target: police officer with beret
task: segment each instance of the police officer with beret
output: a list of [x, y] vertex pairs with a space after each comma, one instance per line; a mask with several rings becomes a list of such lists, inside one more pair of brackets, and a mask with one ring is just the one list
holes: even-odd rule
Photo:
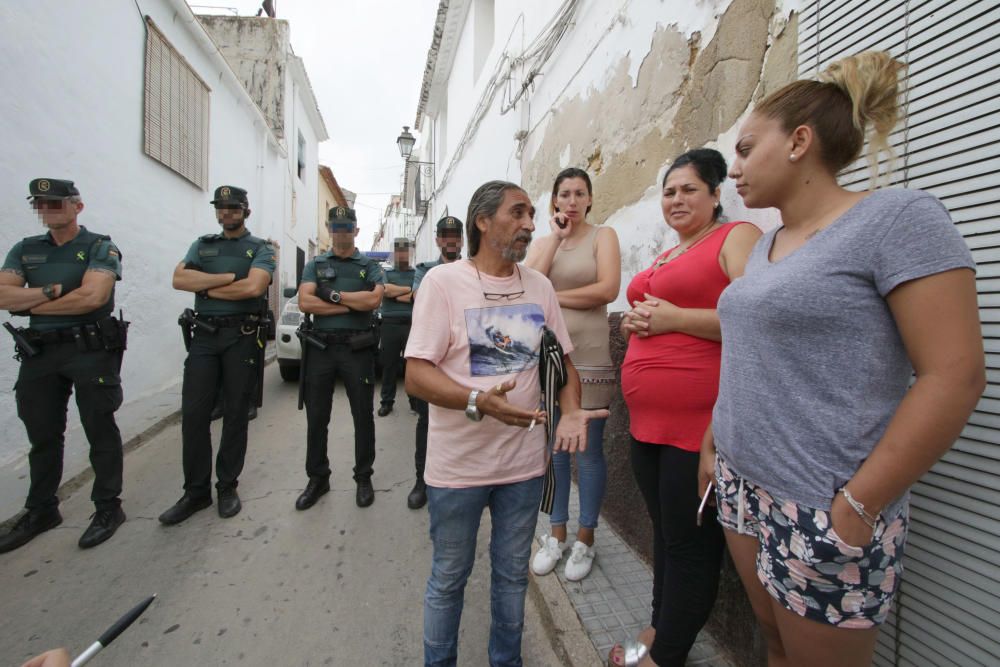
[[305, 265], [298, 293], [299, 310], [315, 317], [312, 335], [325, 345], [324, 349], [312, 346], [303, 356], [308, 359], [303, 369], [304, 399], [307, 416], [307, 438], [306, 471], [309, 478], [308, 484], [296, 501], [296, 509], [303, 510], [312, 507], [320, 497], [329, 491], [330, 466], [327, 451], [328, 430], [335, 380], [340, 377], [349, 401], [354, 424], [356, 505], [367, 508], [375, 500], [371, 479], [375, 454], [375, 437], [373, 412], [375, 336], [373, 328], [373, 312], [379, 307], [384, 293], [383, 274], [378, 262], [360, 253], [354, 244], [358, 231], [355, 210], [345, 207], [336, 207], [329, 210], [328, 221], [332, 250], [316, 257]]
[[196, 512], [211, 505], [212, 452], [210, 417], [218, 387], [222, 387], [224, 410], [221, 440], [216, 458], [218, 513], [221, 518], [233, 517], [242, 509], [237, 487], [247, 448], [248, 408], [258, 381], [258, 371], [263, 362], [265, 297], [275, 266], [274, 249], [268, 241], [252, 236], [245, 226], [250, 210], [246, 190], [233, 186], [221, 186], [215, 190], [213, 205], [222, 233], [203, 236], [194, 242], [173, 274], [173, 288], [195, 293], [194, 312], [186, 311], [180, 322], [189, 348], [184, 368], [182, 395], [182, 423], [184, 490], [182, 498], [158, 518], [165, 526], [180, 523]]
[[0, 308], [30, 317], [29, 328], [11, 329], [21, 363], [15, 390], [18, 413], [24, 423], [31, 446], [29, 451], [30, 483], [25, 513], [0, 540], [0, 553], [13, 550], [62, 522], [56, 493], [61, 481], [68, 398], [74, 390], [81, 420], [90, 446], [90, 457], [95, 476], [91, 496], [97, 510], [78, 543], [81, 548], [91, 548], [109, 539], [126, 518], [121, 506], [123, 456], [121, 435], [113, 415], [123, 402], [120, 374], [127, 324], [113, 317], [115, 282], [121, 279], [121, 254], [109, 237], [89, 231], [77, 222], [84, 205], [73, 181], [38, 177], [29, 183], [31, 205], [49, 232], [29, 237], [16, 244], [7, 256], [0, 274]]
[[[412, 301], [415, 301], [420, 282], [429, 270], [437, 265], [450, 263], [460, 259], [463, 242], [463, 222], [452, 216], [445, 216], [438, 221], [436, 229], [436, 244], [440, 251], [440, 257], [434, 261], [418, 263], [416, 267], [412, 291]], [[428, 404], [420, 398], [413, 398], [418, 417], [416, 428], [416, 444], [415, 451], [416, 483], [407, 498], [407, 506], [411, 509], [419, 509], [427, 503], [426, 486], [423, 479], [428, 429]]]
[[412, 315], [412, 291], [415, 272], [410, 259], [412, 243], [408, 238], [401, 237], [394, 240], [394, 267], [385, 273], [385, 295], [380, 309], [381, 321], [380, 351], [382, 370], [381, 398], [378, 416], [383, 417], [392, 412], [396, 394], [399, 367], [403, 363], [402, 354], [409, 334]]

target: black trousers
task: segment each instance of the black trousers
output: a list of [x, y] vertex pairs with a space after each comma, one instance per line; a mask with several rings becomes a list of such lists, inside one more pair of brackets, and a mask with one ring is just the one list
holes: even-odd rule
[[696, 526], [696, 515], [700, 500], [697, 491], [697, 474], [699, 454], [671, 446], [645, 443], [632, 439], [631, 455], [633, 471], [653, 524], [654, 576], [651, 626], [657, 630], [651, 653], [653, 660], [662, 667], [683, 666], [697, 635], [707, 620], [716, 599], [725, 540], [721, 527], [717, 522], [715, 508], [706, 506], [701, 527]]
[[222, 435], [216, 458], [217, 489], [235, 488], [244, 465], [247, 446], [248, 424], [248, 409], [254, 391], [260, 358], [256, 332], [249, 335], [242, 334], [239, 327], [225, 327], [210, 335], [196, 329], [185, 364], [182, 393], [182, 424], [184, 489], [190, 496], [203, 497], [211, 494], [212, 450], [210, 427], [212, 409], [220, 386], [223, 394], [223, 416]]
[[355, 453], [354, 479], [358, 481], [371, 479], [375, 457], [375, 430], [373, 410], [374, 390], [374, 346], [354, 351], [345, 343], [330, 342], [326, 350], [309, 349], [304, 378], [304, 400], [307, 416], [307, 438], [306, 471], [310, 478], [328, 478], [331, 473], [328, 455], [328, 432], [336, 378], [341, 378], [349, 401], [354, 427]]
[[90, 459], [95, 475], [91, 497], [98, 510], [113, 509], [119, 505], [122, 488], [123, 455], [121, 435], [113, 415], [124, 399], [120, 379], [121, 352], [79, 351], [73, 342], [46, 344], [39, 356], [23, 359], [15, 387], [15, 393], [18, 415], [25, 425], [31, 447], [29, 452], [30, 486], [25, 506], [29, 509], [56, 507], [59, 501], [56, 495], [63, 471], [64, 435], [66, 426], [68, 400], [74, 390], [82, 424], [90, 446]]
[[414, 398], [413, 403], [418, 416], [416, 427], [415, 446], [415, 466], [417, 478], [422, 480], [425, 466], [427, 442], [429, 419], [428, 420], [429, 407], [428, 403], [422, 399]]
[[392, 405], [395, 399], [400, 366], [406, 362], [401, 355], [405, 349], [411, 326], [408, 320], [405, 324], [394, 322], [391, 318], [382, 320], [381, 333], [380, 362], [382, 366], [381, 403]]

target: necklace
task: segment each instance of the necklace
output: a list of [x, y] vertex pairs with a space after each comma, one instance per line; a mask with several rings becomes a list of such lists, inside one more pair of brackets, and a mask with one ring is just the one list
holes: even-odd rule
[[676, 259], [690, 250], [701, 242], [717, 228], [717, 223], [713, 222], [708, 228], [699, 234], [685, 247], [678, 250], [675, 248], [677, 252], [671, 256], [672, 251], [655, 262], [654, 269], [658, 268], [664, 264]]

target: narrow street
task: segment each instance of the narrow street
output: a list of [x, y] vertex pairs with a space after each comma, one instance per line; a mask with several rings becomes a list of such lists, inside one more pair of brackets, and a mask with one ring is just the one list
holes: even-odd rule
[[[413, 434], [416, 417], [410, 413], [401, 386], [394, 413], [377, 421], [376, 503], [366, 510], [355, 507], [352, 476], [353, 438], [346, 396], [339, 386], [335, 397], [330, 440], [333, 490], [307, 512], [296, 512], [293, 503], [304, 485], [305, 414], [296, 410], [296, 385], [281, 382], [276, 364], [270, 365], [265, 380], [265, 405], [250, 426], [249, 450], [239, 489], [244, 510], [231, 520], [220, 520], [213, 505], [177, 527], [162, 527], [155, 518], [181, 496], [180, 424], [174, 424], [126, 457], [123, 506], [129, 518], [110, 542], [85, 552], [75, 545], [91, 514], [89, 481], [61, 505], [64, 524], [0, 559], [0, 652], [3, 664], [16, 664], [48, 647], [67, 646], [74, 655], [94, 641], [118, 616], [153, 592], [159, 596], [142, 618], [91, 664], [111, 667], [205, 665], [297, 666], [318, 665], [422, 665], [422, 598], [431, 558], [426, 509], [411, 512], [404, 503], [413, 481]], [[484, 517], [477, 564], [468, 585], [460, 642], [460, 665], [485, 665], [489, 623], [488, 517]], [[524, 643], [525, 665], [559, 664], [529, 594]], [[220, 421], [212, 425], [216, 443]]]

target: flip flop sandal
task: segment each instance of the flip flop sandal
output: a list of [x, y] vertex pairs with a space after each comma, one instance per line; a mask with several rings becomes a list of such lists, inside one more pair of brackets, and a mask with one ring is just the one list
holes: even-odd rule
[[[615, 644], [608, 656], [607, 667], [637, 667], [642, 660], [647, 654], [650, 648], [636, 639], [628, 639], [622, 644]], [[624, 659], [623, 663], [616, 663], [613, 656], [620, 650]]]

